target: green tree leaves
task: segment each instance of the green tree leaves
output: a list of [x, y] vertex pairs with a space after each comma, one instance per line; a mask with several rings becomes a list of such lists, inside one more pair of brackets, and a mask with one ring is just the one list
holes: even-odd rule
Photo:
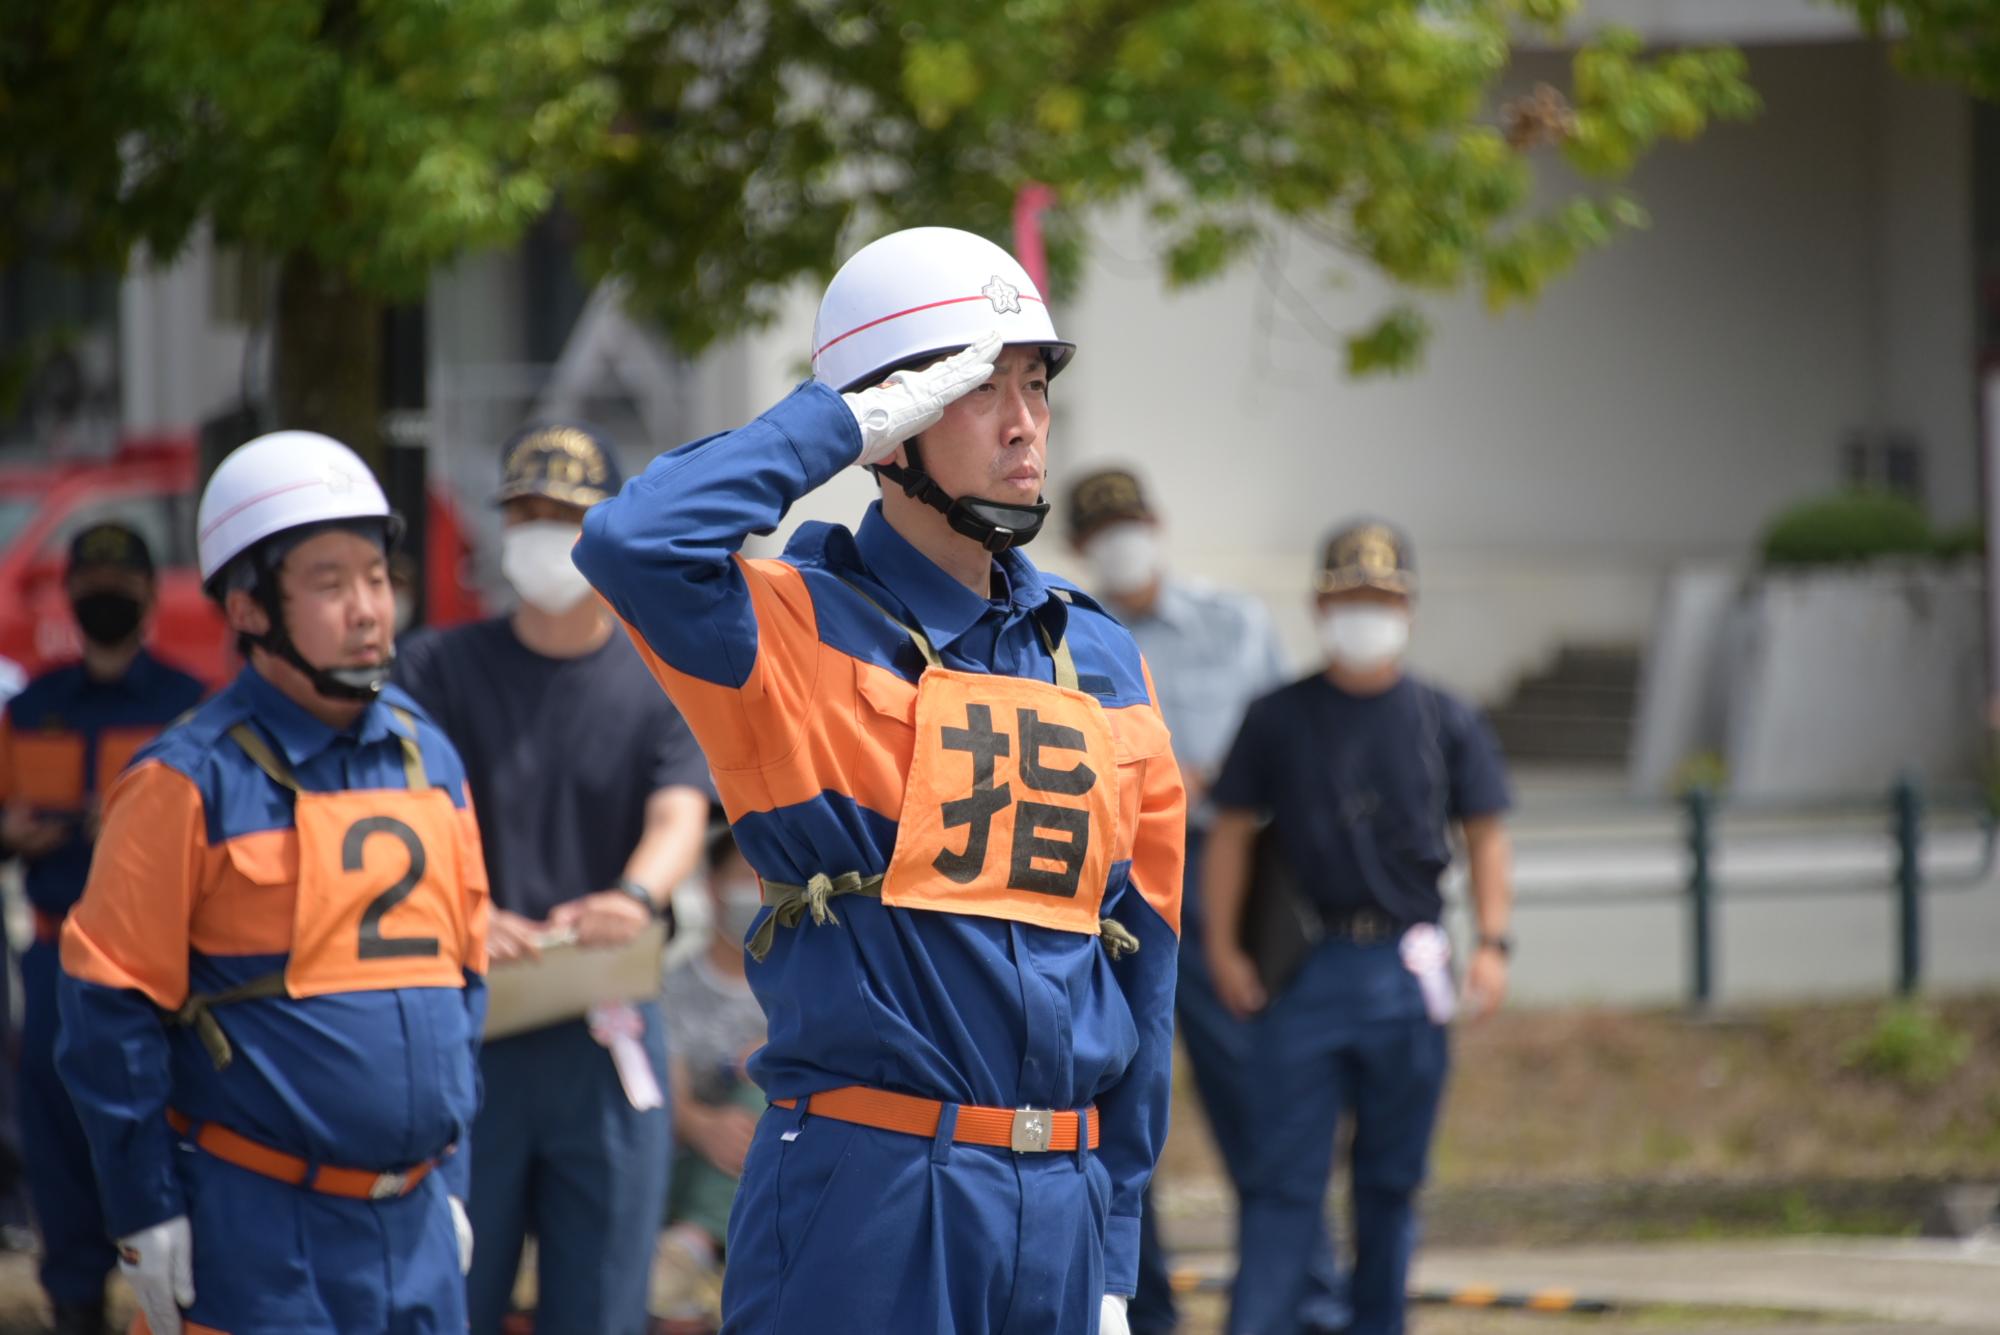
[[[1512, 38], [1525, 29], [1557, 30], [1577, 0], [747, 0], [71, 0], [7, 6], [0, 25], [0, 263], [29, 236], [57, 237], [79, 256], [119, 260], [135, 240], [170, 254], [205, 217], [222, 240], [311, 261], [315, 273], [385, 299], [416, 294], [433, 267], [469, 249], [506, 243], [561, 200], [578, 218], [587, 267], [627, 278], [634, 300], [687, 352], [773, 318], [793, 283], [822, 278], [861, 241], [899, 224], [954, 223], [1007, 241], [1013, 197], [1026, 182], [1049, 182], [1062, 202], [1047, 224], [1057, 292], [1074, 282], [1098, 209], [1136, 203], [1156, 229], [1166, 282], [1207, 282], [1294, 228], [1412, 291], [1478, 290], [1495, 308], [1528, 298], [1579, 257], [1642, 219], [1636, 203], [1613, 191], [1531, 206], [1544, 146], [1595, 178], [1617, 178], [1658, 145], [1756, 111], [1737, 52], [1646, 52], [1626, 33], [1595, 38], [1576, 54], [1571, 87], [1501, 106]], [[1410, 365], [1425, 341], [1422, 320], [1400, 303], [1347, 344], [1349, 367], [1363, 372]]]

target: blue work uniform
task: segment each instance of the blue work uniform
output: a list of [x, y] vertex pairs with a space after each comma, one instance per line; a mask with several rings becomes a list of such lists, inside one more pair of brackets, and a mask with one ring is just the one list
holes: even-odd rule
[[[751, 425], [671, 451], [586, 517], [574, 560], [623, 618], [704, 748], [741, 851], [766, 882], [767, 905], [753, 930], [749, 980], [769, 1020], [768, 1041], [749, 1062], [753, 1079], [778, 1103], [759, 1121], [730, 1223], [723, 1328], [731, 1333], [1095, 1332], [1102, 1294], [1134, 1292], [1142, 1196], [1166, 1133], [1184, 813], [1182, 785], [1139, 653], [1126, 632], [1083, 594], [1046, 578], [1016, 549], [995, 558], [990, 597], [971, 591], [920, 553], [872, 506], [857, 530], [807, 523], [776, 561], [739, 557], [746, 535], [775, 529], [791, 505], [854, 463], [862, 444], [852, 412], [832, 389], [807, 383]], [[1016, 1153], [962, 1137], [961, 1111], [1025, 1107], [1070, 1117], [1095, 1107], [1102, 1140], [1094, 1151]], [[976, 693], [985, 681], [994, 692], [1044, 690], [1107, 726], [1115, 745], [1037, 721], [1035, 710], [962, 705], [942, 730], [925, 711], [938, 684]], [[813, 1114], [813, 1095], [855, 1087], [941, 1103], [930, 1135]], [[1086, 846], [1047, 833], [1083, 814], [1056, 799], [1081, 790], [1089, 802], [1115, 794], [1116, 822]], [[815, 911], [773, 917], [772, 886], [804, 887]], [[967, 791], [914, 786], [928, 762]], [[962, 876], [981, 892], [980, 911], [951, 908]], [[818, 897], [889, 873], [880, 893]], [[936, 851], [898, 839], [903, 825], [939, 836]], [[1029, 919], [1070, 920], [1079, 905], [1094, 906], [1088, 923], [1054, 928]], [[938, 873], [897, 882], [910, 857]], [[1104, 943], [1124, 937], [1138, 948], [1113, 961]], [[1075, 688], [1050, 685], [1072, 659]], [[1087, 769], [1070, 747], [1095, 746]], [[891, 903], [906, 893], [935, 907]]]
[[[656, 791], [677, 786], [707, 792], [707, 766], [689, 731], [622, 633], [584, 656], [551, 659], [525, 646], [505, 617], [416, 638], [398, 658], [397, 678], [440, 724], [464, 758], [476, 803], [494, 906], [540, 922], [560, 903], [615, 885], [644, 833], [647, 803]], [[671, 1159], [670, 1110], [633, 1108], [606, 1047], [577, 1019], [485, 1044], [480, 1054], [485, 1096], [475, 1131], [470, 1215], [478, 1243], [467, 1288], [473, 1335], [497, 1335], [510, 1309], [525, 1235], [537, 1236], [537, 1335], [644, 1335], [648, 1282]], [[656, 1001], [636, 1007], [645, 1029], [641, 1040], [663, 1090], [667, 1083], [665, 1026]]]
[[[1175, 754], [1183, 770], [1213, 783], [1250, 702], [1289, 678], [1284, 650], [1262, 602], [1246, 594], [1168, 575], [1162, 578], [1154, 605], [1138, 615], [1116, 608], [1154, 673], [1161, 711], [1172, 733]], [[1182, 944], [1176, 999], [1178, 1030], [1214, 1140], [1233, 1183], [1240, 1184], [1248, 1124], [1247, 1029], [1220, 1002], [1209, 974], [1203, 940], [1205, 918], [1199, 887], [1203, 837], [1213, 813], [1211, 803], [1191, 804], [1182, 905]], [[1167, 1252], [1159, 1243], [1150, 1199], [1144, 1218], [1139, 1289], [1128, 1314], [1134, 1335], [1158, 1335], [1176, 1328], [1178, 1316], [1169, 1277]], [[1314, 1253], [1301, 1320], [1309, 1330], [1339, 1330], [1348, 1316], [1342, 1281], [1328, 1239]]]
[[202, 699], [205, 686], [142, 649], [116, 680], [95, 680], [80, 662], [41, 674], [9, 702], [0, 723], [0, 804], [18, 801], [68, 826], [65, 840], [48, 853], [25, 862], [25, 887], [33, 922], [33, 938], [20, 958], [24, 1008], [19, 1061], [19, 1116], [26, 1178], [42, 1236], [41, 1282], [53, 1304], [87, 1306], [103, 1302], [103, 1284], [116, 1258], [98, 1204], [87, 1142], [56, 1071], [58, 940], [61, 924], [83, 891], [92, 853], [88, 814], [139, 748]]
[[1400, 1335], [1413, 1232], [1413, 1200], [1422, 1181], [1448, 1063], [1446, 1030], [1427, 1015], [1418, 981], [1399, 950], [1404, 930], [1442, 917], [1441, 877], [1450, 863], [1450, 823], [1497, 815], [1509, 805], [1504, 770], [1492, 734], [1471, 707], [1408, 675], [1378, 696], [1352, 696], [1319, 672], [1253, 702], [1211, 795], [1217, 809], [1270, 815], [1281, 854], [1329, 930], [1292, 979], [1250, 1023], [1239, 1256], [1229, 1329], [1237, 1335], [1293, 1335], [1320, 1236], [1338, 1122], [1351, 1114], [1354, 1260], [1349, 1291], [1352, 1335]]
[[[144, 749], [110, 794], [87, 888], [63, 929], [58, 1064], [89, 1140], [109, 1232], [118, 1238], [183, 1214], [190, 1218], [196, 1299], [187, 1316], [189, 1332], [463, 1332], [466, 1318], [456, 1233], [446, 1197], [467, 1192], [467, 1139], [478, 1100], [475, 1052], [484, 1009], [486, 881], [462, 767], [448, 740], [393, 686], [346, 730], [329, 728], [248, 667], [227, 688]], [[203, 997], [216, 1003], [205, 1024], [168, 1023]], [[336, 1176], [365, 1186], [335, 1191]]]

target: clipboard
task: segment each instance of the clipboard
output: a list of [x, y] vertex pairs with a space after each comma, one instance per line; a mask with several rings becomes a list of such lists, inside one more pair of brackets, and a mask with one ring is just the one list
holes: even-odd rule
[[658, 997], [668, 929], [663, 921], [653, 921], [626, 945], [614, 948], [587, 948], [577, 944], [573, 934], [555, 934], [543, 940], [540, 960], [524, 959], [492, 965], [487, 975], [488, 1004], [482, 1040], [491, 1041], [580, 1019], [597, 1005], [638, 1002]]

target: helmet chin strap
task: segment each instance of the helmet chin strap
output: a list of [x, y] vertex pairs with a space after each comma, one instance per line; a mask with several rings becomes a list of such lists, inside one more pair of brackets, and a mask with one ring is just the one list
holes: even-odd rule
[[952, 497], [923, 470], [917, 440], [905, 443], [911, 465], [907, 467], [887, 462], [874, 465], [879, 473], [900, 485], [906, 494], [943, 514], [952, 530], [979, 543], [985, 550], [994, 555], [1029, 542], [1040, 532], [1050, 507], [1044, 499], [1025, 506], [972, 497]]
[[285, 661], [304, 674], [317, 693], [330, 699], [367, 703], [377, 699], [390, 677], [393, 653], [380, 664], [351, 668], [322, 668], [308, 662], [294, 644], [284, 626], [280, 594], [276, 584], [275, 571], [267, 568], [259, 573], [254, 596], [265, 611], [271, 627], [265, 634], [253, 638], [252, 642]]

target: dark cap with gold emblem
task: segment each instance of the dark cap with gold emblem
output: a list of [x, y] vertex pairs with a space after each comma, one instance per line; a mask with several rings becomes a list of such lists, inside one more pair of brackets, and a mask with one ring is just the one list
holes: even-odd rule
[[1335, 530], [1325, 543], [1315, 585], [1319, 593], [1338, 593], [1360, 588], [1371, 588], [1412, 597], [1416, 590], [1414, 561], [1408, 537], [1394, 526], [1376, 519], [1353, 521]]
[[1156, 517], [1144, 494], [1136, 474], [1122, 467], [1106, 467], [1088, 473], [1073, 483], [1068, 496], [1069, 536], [1073, 542], [1082, 543], [1099, 529], [1111, 523], [1136, 520], [1151, 520]]
[[524, 496], [543, 496], [556, 501], [586, 508], [611, 497], [623, 483], [612, 444], [586, 427], [561, 423], [544, 423], [525, 428], [510, 439], [502, 449], [502, 486], [495, 499], [497, 504]]
[[83, 528], [72, 538], [68, 555], [68, 568], [71, 573], [90, 568], [112, 568], [152, 575], [155, 568], [150, 549], [139, 533], [124, 524], [105, 522]]

